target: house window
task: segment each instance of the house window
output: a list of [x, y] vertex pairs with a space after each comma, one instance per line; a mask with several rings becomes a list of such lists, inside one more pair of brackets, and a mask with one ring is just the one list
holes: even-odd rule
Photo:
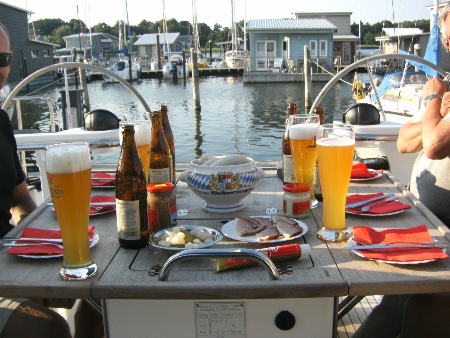
[[310, 55], [315, 57], [316, 55], [317, 57], [317, 40], [310, 40], [309, 44], [310, 50]]
[[34, 58], [38, 58], [39, 54], [38, 50], [31, 50], [31, 57]]
[[43, 56], [46, 57], [50, 57], [50, 53], [49, 49], [44, 49], [43, 52]]
[[320, 40], [320, 55], [318, 56], [322, 57], [327, 56], [327, 40]]

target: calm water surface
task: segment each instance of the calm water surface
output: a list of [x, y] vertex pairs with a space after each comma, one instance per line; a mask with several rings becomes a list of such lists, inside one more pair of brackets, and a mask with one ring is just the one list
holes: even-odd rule
[[[299, 112], [304, 111], [304, 84], [273, 83], [255, 84], [244, 84], [241, 77], [209, 77], [200, 79], [199, 89], [201, 106], [201, 111], [194, 111], [192, 84], [189, 80], [185, 83], [181, 79], [176, 84], [171, 80], [147, 79], [133, 85], [143, 97], [152, 110], [158, 110], [161, 104], [167, 104], [169, 111], [169, 117], [176, 143], [176, 162], [185, 162], [204, 155], [223, 155], [240, 153], [258, 160], [279, 160], [281, 156], [281, 145], [288, 102], [296, 102], [299, 106]], [[120, 118], [125, 114], [136, 113], [143, 113], [143, 108], [139, 101], [121, 84], [107, 84], [100, 81], [88, 84], [91, 109], [108, 109]], [[342, 114], [353, 102], [351, 95], [351, 85], [341, 82], [332, 88], [322, 102], [325, 113], [325, 121], [330, 123], [333, 119], [342, 120]], [[48, 113], [43, 106], [39, 109], [34, 108], [24, 114], [24, 128], [35, 128], [46, 131], [48, 127]], [[52, 86], [32, 94], [58, 98], [63, 88]], [[312, 96], [314, 99], [326, 83], [312, 83]]]

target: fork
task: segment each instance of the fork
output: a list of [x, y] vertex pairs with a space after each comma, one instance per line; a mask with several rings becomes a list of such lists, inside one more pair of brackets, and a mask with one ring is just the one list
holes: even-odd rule
[[[425, 247], [430, 247], [446, 245], [446, 243], [442, 241], [423, 242], [409, 241], [405, 242], [399, 241], [391, 241], [393, 242], [379, 243], [375, 243], [378, 244], [382, 244], [387, 246], [392, 245], [398, 244], [407, 245], [421, 245]], [[353, 238], [354, 241], [364, 246], [365, 245], [373, 245]]]
[[379, 204], [386, 203], [394, 201], [397, 201], [398, 199], [397, 197], [393, 197], [382, 201], [373, 203], [363, 207], [360, 210], [365, 212], [370, 210], [372, 206]]

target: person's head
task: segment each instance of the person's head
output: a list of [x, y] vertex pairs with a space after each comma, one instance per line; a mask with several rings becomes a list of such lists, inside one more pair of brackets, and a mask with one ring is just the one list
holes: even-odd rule
[[446, 6], [444, 10], [439, 17], [439, 24], [441, 32], [441, 36], [442, 42], [447, 51], [450, 51], [450, 37], [448, 36], [450, 33], [450, 1], [448, 1]]
[[9, 38], [6, 27], [0, 22], [0, 89], [3, 87], [7, 80], [10, 70], [10, 64], [12, 56], [10, 48], [10, 43]]
[[418, 75], [412, 74], [409, 79], [411, 83], [412, 82], [417, 82], [418, 79], [417, 76]]

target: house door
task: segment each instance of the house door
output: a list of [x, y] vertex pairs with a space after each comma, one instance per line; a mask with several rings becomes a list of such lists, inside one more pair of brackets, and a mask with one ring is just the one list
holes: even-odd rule
[[269, 69], [273, 67], [274, 58], [276, 57], [275, 52], [276, 41], [257, 41], [256, 46], [256, 71], [264, 71]]

